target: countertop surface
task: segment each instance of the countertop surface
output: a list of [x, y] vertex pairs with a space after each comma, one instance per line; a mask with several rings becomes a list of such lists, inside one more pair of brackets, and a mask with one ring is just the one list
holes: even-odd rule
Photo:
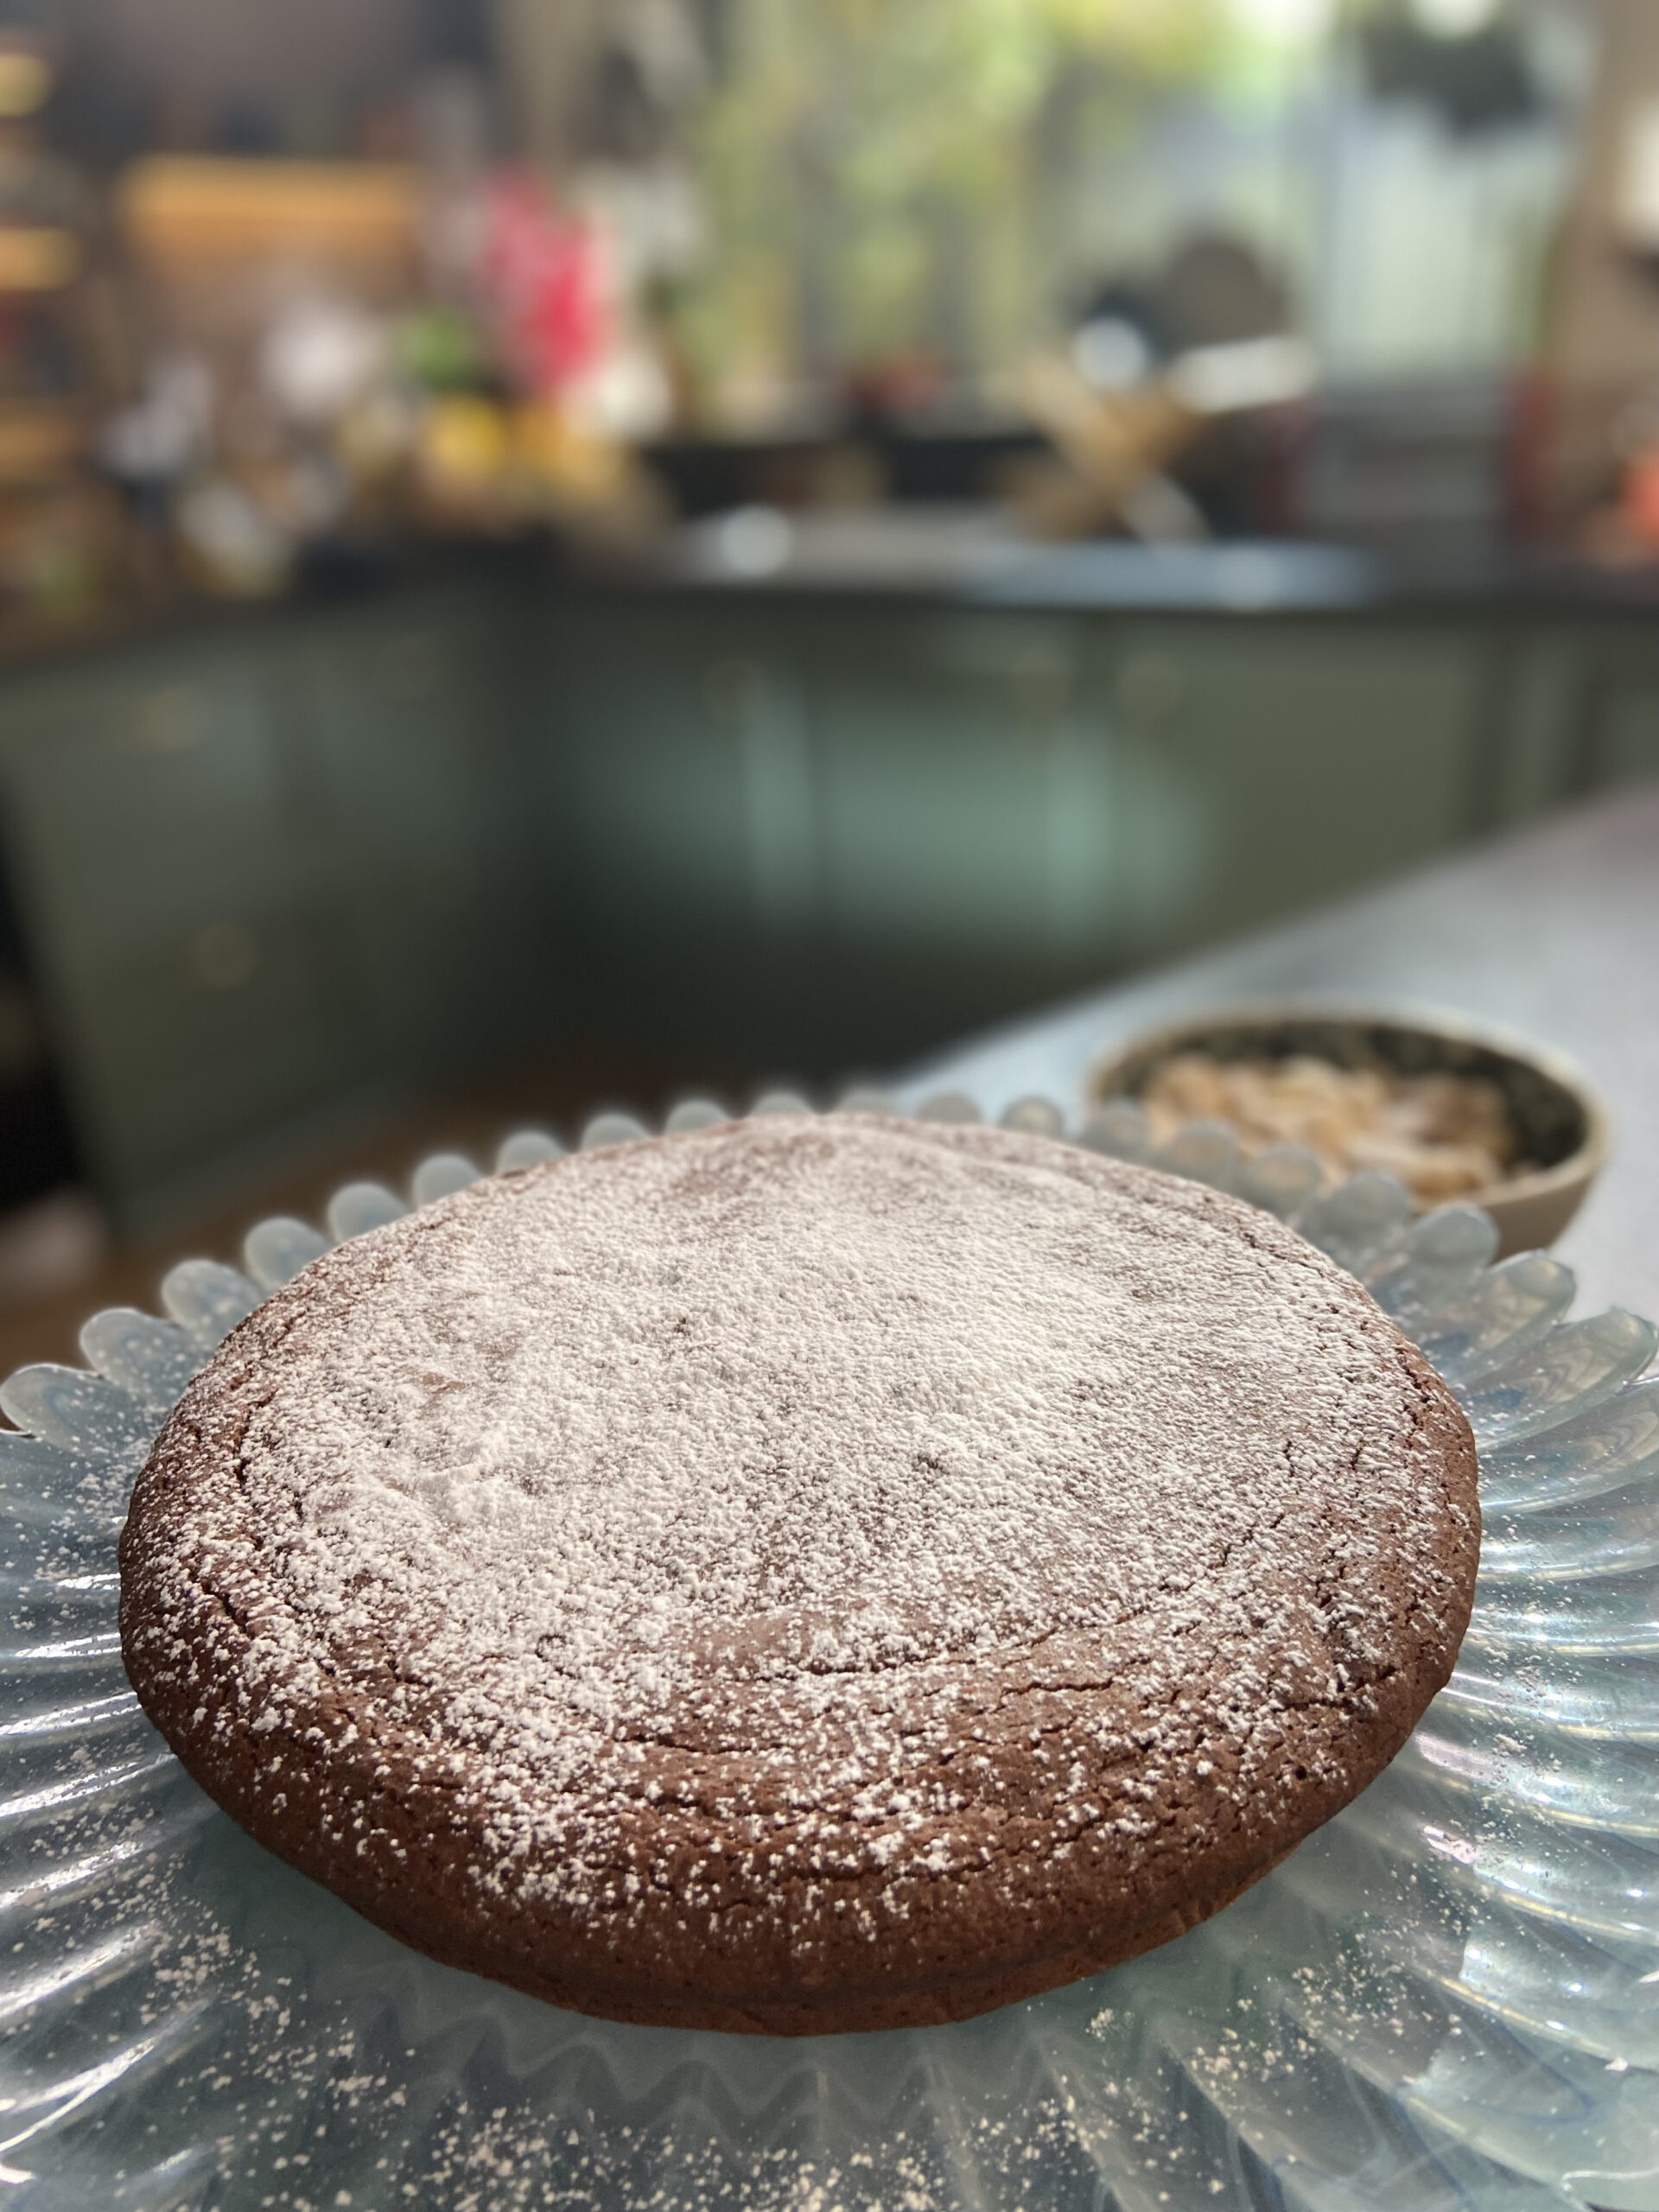
[[994, 512], [963, 503], [812, 514], [753, 506], [683, 526], [651, 554], [597, 563], [543, 535], [510, 542], [317, 552], [301, 588], [257, 603], [187, 596], [115, 607], [76, 620], [16, 618], [0, 625], [0, 677], [146, 645], [233, 640], [368, 604], [414, 603], [434, 585], [518, 591], [532, 608], [565, 600], [725, 602], [754, 611], [781, 605], [836, 609], [855, 621], [863, 609], [913, 605], [1098, 617], [1160, 615], [1232, 621], [1271, 618], [1426, 619], [1516, 625], [1544, 618], [1649, 622], [1659, 611], [1659, 562], [1619, 568], [1499, 545], [1446, 544], [1408, 552], [1296, 539], [1238, 539], [1151, 547], [1122, 541], [1046, 546], [1020, 540]]
[[1624, 790], [1521, 835], [1492, 842], [1392, 885], [975, 1039], [929, 1063], [901, 1087], [907, 1104], [944, 1085], [967, 1090], [991, 1118], [1023, 1094], [1048, 1095], [1076, 1117], [1090, 1065], [1109, 1047], [1167, 1019], [1216, 1004], [1296, 996], [1380, 1007], [1440, 1007], [1509, 1028], [1560, 1049], [1575, 1059], [1612, 1111], [1616, 1143], [1608, 1166], [1555, 1249], [1580, 1275], [1581, 1313], [1616, 1304], [1659, 1317], [1659, 785]]
[[957, 604], [1053, 611], [1154, 612], [1237, 617], [1331, 613], [1651, 613], [1659, 605], [1659, 563], [1606, 565], [1561, 552], [1449, 534], [1383, 547], [1291, 538], [1235, 538], [1151, 545], [1119, 540], [1047, 545], [1020, 537], [1000, 511], [969, 504], [917, 504], [861, 510], [794, 512], [755, 505], [688, 524], [670, 535], [639, 577], [645, 583], [738, 597], [931, 599]]

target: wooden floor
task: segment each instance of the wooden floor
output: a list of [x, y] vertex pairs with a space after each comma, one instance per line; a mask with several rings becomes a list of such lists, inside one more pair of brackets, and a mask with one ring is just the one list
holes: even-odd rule
[[751, 1096], [758, 1085], [753, 1071], [709, 1068], [603, 1047], [587, 1047], [530, 1064], [399, 1115], [347, 1145], [319, 1153], [292, 1173], [249, 1188], [232, 1207], [184, 1224], [172, 1236], [117, 1247], [94, 1275], [36, 1306], [0, 1314], [0, 1377], [36, 1360], [80, 1363], [77, 1334], [84, 1319], [105, 1306], [130, 1305], [157, 1312], [157, 1288], [167, 1270], [181, 1258], [200, 1255], [237, 1262], [243, 1236], [255, 1220], [276, 1213], [320, 1222], [328, 1197], [346, 1181], [366, 1178], [403, 1189], [418, 1160], [439, 1149], [459, 1149], [487, 1167], [502, 1137], [518, 1127], [546, 1126], [571, 1143], [591, 1113], [616, 1106], [649, 1116], [661, 1114], [676, 1098], [695, 1092], [737, 1104]]

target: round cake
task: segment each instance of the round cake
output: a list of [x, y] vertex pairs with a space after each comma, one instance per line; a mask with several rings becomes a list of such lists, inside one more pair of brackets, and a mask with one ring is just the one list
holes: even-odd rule
[[627, 2021], [797, 2034], [946, 2022], [1086, 1974], [1179, 1934], [1236, 1896], [1357, 1793], [1394, 1755], [1452, 1668], [1471, 1603], [1478, 1535], [1473, 1442], [1450, 1393], [1353, 1280], [1268, 1215], [1194, 1185], [1025, 1134], [859, 1116], [776, 1116], [580, 1154], [478, 1185], [322, 1256], [240, 1325], [182, 1396], [139, 1480], [121, 1547], [123, 1648], [141, 1700], [194, 1777], [257, 1839], [415, 1948], [563, 2005]]

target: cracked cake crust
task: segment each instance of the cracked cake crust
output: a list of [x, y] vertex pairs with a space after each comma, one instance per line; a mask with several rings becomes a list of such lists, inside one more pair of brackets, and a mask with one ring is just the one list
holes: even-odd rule
[[1247, 1887], [1381, 1770], [1449, 1675], [1469, 1616], [1478, 1541], [1473, 1440], [1452, 1395], [1356, 1282], [1271, 1217], [1194, 1185], [1020, 1134], [836, 1116], [770, 1118], [575, 1156], [481, 1184], [325, 1255], [242, 1323], [181, 1397], [138, 1482], [121, 1547], [123, 1650], [143, 1704], [197, 1780], [261, 1841], [415, 1948], [563, 2005], [620, 2019], [783, 2034], [954, 2020], [1090, 1973], [1179, 1934]]

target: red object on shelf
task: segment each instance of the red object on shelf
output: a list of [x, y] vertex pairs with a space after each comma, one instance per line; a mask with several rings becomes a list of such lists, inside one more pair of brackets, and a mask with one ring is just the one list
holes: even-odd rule
[[1560, 434], [1558, 396], [1553, 382], [1543, 372], [1535, 369], [1518, 373], [1508, 390], [1507, 434], [1503, 459], [1506, 519], [1511, 534], [1523, 541], [1545, 537], [1554, 519], [1550, 479], [1553, 451]]
[[512, 365], [528, 389], [540, 394], [556, 394], [590, 370], [608, 348], [612, 317], [602, 238], [591, 220], [556, 206], [541, 179], [531, 172], [503, 172], [492, 182], [483, 261], [483, 275], [495, 307]]
[[1623, 484], [1622, 514], [1630, 535], [1648, 547], [1659, 546], [1659, 447], [1650, 447], [1633, 454], [1626, 463]]

